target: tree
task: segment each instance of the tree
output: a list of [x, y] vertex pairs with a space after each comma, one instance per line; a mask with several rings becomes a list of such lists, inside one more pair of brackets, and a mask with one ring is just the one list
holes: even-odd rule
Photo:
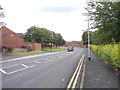
[[[5, 16], [5, 15], [2, 10], [4, 9], [0, 6], [0, 18], [4, 18]], [[0, 22], [0, 26], [3, 26], [5, 23], [4, 22]]]
[[92, 36], [93, 38], [92, 37], [92, 42], [94, 42], [96, 44], [107, 44], [111, 42], [113, 38], [117, 44], [117, 42], [120, 42], [120, 41], [119, 37], [120, 39], [120, 8], [119, 10], [120, 6], [120, 2], [91, 2], [90, 1], [89, 6], [92, 10], [89, 11], [91, 19], [89, 19], [94, 21], [93, 26], [94, 26], [93, 28], [98, 30], [94, 32], [94, 36]]
[[31, 26], [33, 27], [30, 27], [27, 31], [24, 36], [25, 41], [27, 42], [40, 43], [46, 46], [47, 45], [50, 43], [52, 43], [56, 45], [56, 47], [59, 45], [64, 45], [65, 44], [65, 40], [62, 38], [61, 34], [53, 32], [53, 31], [48, 30], [45, 28], [40, 28], [35, 26]]
[[56, 49], [58, 45], [64, 45], [65, 44], [65, 40], [62, 38], [61, 34], [57, 33], [55, 34], [54, 35], [54, 42], [52, 42], [56, 45]]

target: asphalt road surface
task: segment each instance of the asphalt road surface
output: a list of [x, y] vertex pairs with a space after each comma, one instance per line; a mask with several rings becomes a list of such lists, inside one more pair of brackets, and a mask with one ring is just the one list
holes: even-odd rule
[[2, 71], [2, 88], [66, 88], [77, 66], [80, 59], [80, 58], [84, 52], [84, 49], [82, 48], [74, 48], [74, 51], [70, 52], [65, 51], [53, 52], [41, 54], [33, 55], [25, 57], [23, 57], [6, 61], [2, 63], [0, 63], [2, 66], [2, 68], [0, 70], [1, 73]]

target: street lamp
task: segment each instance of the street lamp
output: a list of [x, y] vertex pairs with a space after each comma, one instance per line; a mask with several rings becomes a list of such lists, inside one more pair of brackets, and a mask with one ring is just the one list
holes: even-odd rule
[[89, 12], [88, 1], [88, 0], [87, 1], [87, 8], [86, 8], [88, 12], [89, 13], [83, 13], [84, 16], [87, 16], [88, 26], [88, 30], [87, 28], [88, 34], [88, 60], [90, 61], [91, 60], [90, 56], [91, 58], [90, 53], [90, 38], [89, 29], [90, 31], [89, 24], [89, 14], [90, 16]]

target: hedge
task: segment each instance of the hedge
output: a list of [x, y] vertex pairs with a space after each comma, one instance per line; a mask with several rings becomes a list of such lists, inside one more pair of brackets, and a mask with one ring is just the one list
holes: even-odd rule
[[91, 45], [91, 48], [94, 52], [96, 54], [102, 59], [106, 61], [106, 62], [111, 64], [112, 65], [114, 66], [112, 67], [119, 68], [120, 68], [120, 55], [119, 57], [120, 53], [120, 50], [119, 52], [120, 48], [119, 49], [120, 45], [120, 42], [119, 44], [115, 44], [101, 45]]

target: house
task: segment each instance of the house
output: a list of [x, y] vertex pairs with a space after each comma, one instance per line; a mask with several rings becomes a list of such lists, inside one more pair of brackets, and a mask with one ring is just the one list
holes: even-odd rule
[[20, 52], [18, 51], [22, 52], [20, 51], [25, 52], [26, 51], [24, 47], [27, 45], [32, 45], [32, 50], [41, 50], [41, 44], [35, 43], [30, 43], [24, 42], [24, 40], [22, 36], [22, 34], [17, 34], [8, 28], [4, 26], [2, 26], [2, 28], [0, 30], [0, 44], [1, 48], [7, 49], [5, 48], [9, 49], [7, 48], [15, 50], [13, 51], [15, 52]]
[[11, 30], [4, 26], [1, 28], [0, 37], [1, 39], [2, 37], [2, 42], [0, 44], [4, 47], [17, 48], [23, 48], [21, 47], [25, 45], [23, 38], [22, 38], [15, 33]]

